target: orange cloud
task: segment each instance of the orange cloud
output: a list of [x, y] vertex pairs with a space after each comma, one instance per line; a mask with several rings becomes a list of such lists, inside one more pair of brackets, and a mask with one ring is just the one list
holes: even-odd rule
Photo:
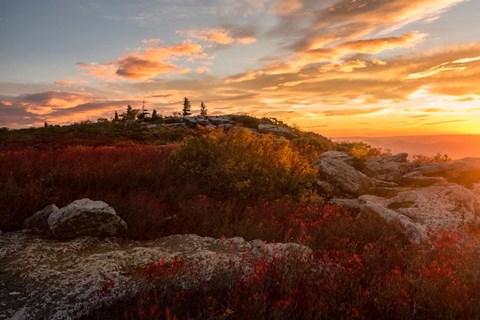
[[215, 29], [189, 30], [179, 31], [179, 33], [186, 33], [190, 37], [194, 39], [202, 41], [209, 42], [226, 45], [235, 43], [244, 44], [248, 44], [256, 42], [256, 38], [252, 36], [236, 36], [232, 35], [230, 31], [220, 28]]
[[[360, 40], [342, 43], [334, 47], [304, 51], [300, 51], [287, 58], [285, 62], [274, 61], [268, 64], [263, 68], [227, 78], [225, 83], [235, 83], [252, 80], [261, 75], [276, 75], [290, 73], [297, 73], [304, 69], [312, 65], [331, 62], [330, 64], [320, 67], [320, 70], [327, 71], [335, 70], [343, 72], [350, 72], [357, 68], [365, 67], [365, 63], [358, 60], [350, 61], [343, 63], [333, 62], [359, 54], [368, 55], [377, 54], [387, 50], [412, 47], [424, 39], [427, 35], [416, 32], [410, 32], [398, 37], [389, 37]], [[372, 62], [378, 65], [385, 65], [384, 61], [375, 58]]]
[[456, 61], [445, 62], [439, 65], [433, 67], [425, 71], [420, 72], [412, 73], [407, 76], [407, 79], [419, 79], [428, 77], [436, 75], [442, 72], [451, 71], [462, 71], [468, 68], [466, 64], [480, 60], [480, 57], [473, 57], [471, 58], [465, 58], [454, 60]]
[[82, 85], [87, 83], [87, 81], [83, 80], [76, 80], [62, 79], [64, 80], [59, 80], [55, 81], [55, 84], [61, 87], [71, 87], [75, 85]]
[[201, 66], [196, 68], [196, 72], [201, 74], [203, 73], [207, 73], [211, 72], [211, 69], [205, 66]]
[[273, 8], [272, 12], [277, 14], [284, 15], [290, 14], [299, 10], [302, 8], [302, 0], [282, 0]]
[[[149, 79], [161, 74], [184, 73], [190, 72], [190, 69], [177, 66], [172, 61], [182, 59], [192, 62], [196, 59], [203, 59], [208, 57], [200, 44], [186, 42], [175, 46], [149, 46], [138, 52], [129, 53], [116, 60], [100, 64], [90, 63], [92, 64], [78, 63], [77, 65], [81, 70], [85, 70], [87, 75], [99, 77], [105, 79], [114, 79], [119, 77], [134, 80], [144, 80]], [[155, 38], [153, 43], [158, 43]]]

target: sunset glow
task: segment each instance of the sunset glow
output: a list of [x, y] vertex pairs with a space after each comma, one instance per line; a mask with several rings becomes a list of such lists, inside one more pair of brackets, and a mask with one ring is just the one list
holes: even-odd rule
[[205, 101], [211, 114], [243, 113], [259, 116], [275, 117], [305, 129], [336, 137], [456, 134], [480, 134], [480, 40], [478, 30], [479, 0], [423, 0], [419, 1], [329, 0], [322, 1], [286, 0], [232, 1], [228, 0], [188, 1], [63, 1], [3, 0], [0, 6], [0, 125], [12, 128], [39, 126], [44, 123], [63, 124], [103, 117], [111, 118], [115, 110], [124, 110], [127, 104], [155, 109], [164, 116], [178, 111], [185, 96], [192, 101], [193, 112], [197, 113], [201, 101]]

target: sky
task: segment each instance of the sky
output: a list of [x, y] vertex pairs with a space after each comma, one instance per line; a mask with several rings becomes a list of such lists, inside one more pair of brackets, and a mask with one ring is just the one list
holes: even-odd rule
[[0, 127], [18, 128], [51, 124], [61, 124], [112, 117], [115, 111], [122, 112], [128, 104], [138, 108], [142, 106], [166, 116], [181, 110], [184, 96], [191, 100], [194, 112], [198, 112], [200, 102], [204, 101], [211, 115], [236, 113], [278, 118], [292, 125], [329, 136], [382, 136], [460, 134], [480, 134], [480, 34], [478, 26], [480, 0], [122, 0], [0, 0]]

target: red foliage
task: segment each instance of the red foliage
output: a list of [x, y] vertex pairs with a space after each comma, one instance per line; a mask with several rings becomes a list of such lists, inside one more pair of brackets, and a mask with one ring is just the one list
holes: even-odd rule
[[[466, 243], [454, 233], [439, 232], [432, 242], [406, 246], [388, 246], [383, 242], [371, 243], [355, 253], [350, 252], [349, 247], [342, 250], [315, 250], [310, 257], [278, 255], [274, 258], [253, 256], [248, 253], [244, 255], [244, 265], [254, 266], [250, 270], [242, 268], [231, 269], [230, 273], [215, 277], [206, 284], [191, 285], [187, 288], [180, 286], [178, 279], [200, 277], [202, 266], [178, 260], [166, 263], [165, 259], [135, 271], [145, 285], [146, 290], [136, 298], [136, 310], [131, 310], [126, 318], [159, 319], [211, 318], [246, 319], [476, 319], [480, 311], [480, 285], [478, 251], [478, 243]], [[109, 309], [112, 314], [124, 309], [121, 303]]]
[[96, 200], [105, 200], [114, 199], [116, 209], [120, 212], [127, 198], [147, 194], [152, 198], [156, 190], [162, 189], [162, 164], [173, 149], [173, 146], [160, 147], [135, 145], [126, 147], [69, 147], [64, 149], [48, 150], [27, 149], [16, 151], [6, 151], [0, 152], [0, 204], [0, 229], [6, 231], [18, 229], [25, 218], [31, 215], [46, 205], [52, 203], [62, 206], [74, 200], [86, 197]]

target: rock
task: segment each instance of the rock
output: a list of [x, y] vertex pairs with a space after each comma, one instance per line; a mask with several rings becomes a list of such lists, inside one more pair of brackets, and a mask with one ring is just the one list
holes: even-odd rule
[[424, 187], [434, 185], [442, 185], [447, 183], [446, 179], [442, 177], [428, 177], [424, 176], [421, 172], [421, 171], [416, 170], [418, 171], [413, 171], [406, 174], [402, 176], [400, 180], [401, 180], [404, 185], [413, 185], [417, 187]]
[[187, 126], [187, 124], [182, 122], [178, 122], [180, 123], [172, 123], [162, 124], [161, 126], [167, 127], [180, 128], [186, 128]]
[[[258, 240], [247, 242], [242, 238], [216, 239], [191, 235], [176, 235], [149, 241], [138, 241], [116, 238], [107, 238], [103, 239], [88, 237], [78, 238], [68, 242], [64, 242], [20, 233], [6, 233], [0, 237], [0, 314], [2, 318], [23, 319], [35, 320], [40, 319], [78, 319], [103, 305], [108, 305], [116, 300], [139, 292], [140, 284], [137, 278], [132, 277], [131, 270], [162, 259], [168, 262], [181, 258], [188, 264], [198, 267], [193, 275], [171, 280], [185, 287], [202, 285], [217, 275], [233, 270], [251, 270], [254, 263], [253, 257], [271, 260], [278, 256], [299, 256], [307, 258], [311, 250], [298, 244], [268, 243]], [[106, 280], [111, 282], [107, 294], [100, 294]], [[288, 268], [296, 268], [292, 264]]]
[[399, 227], [412, 242], [419, 243], [426, 238], [426, 228], [423, 226], [414, 222], [410, 218], [395, 211], [387, 208], [382, 205], [377, 203], [378, 199], [374, 198], [370, 198], [371, 196], [363, 196], [359, 198], [363, 203], [361, 206], [361, 214], [372, 214], [377, 215], [382, 218], [388, 223]]
[[227, 124], [231, 122], [232, 121], [232, 117], [230, 116], [210, 116], [209, 119], [210, 122], [215, 125]]
[[375, 158], [371, 158], [365, 161], [364, 166], [362, 172], [368, 176], [375, 179], [393, 182], [398, 181], [401, 177], [407, 173], [412, 171], [415, 167], [415, 164], [409, 163], [407, 159], [408, 155], [407, 153], [402, 153], [392, 156], [381, 157]]
[[361, 201], [357, 199], [342, 199], [337, 198], [329, 200], [329, 203], [336, 205], [345, 207], [353, 212], [360, 212], [363, 207], [362, 205], [363, 205]]
[[367, 176], [341, 160], [334, 158], [326, 157], [322, 157], [316, 166], [319, 171], [320, 180], [328, 182], [333, 188], [333, 195], [342, 197], [344, 195], [356, 196], [368, 193], [371, 186], [371, 182]]
[[337, 160], [343, 161], [351, 165], [354, 158], [353, 156], [346, 152], [340, 151], [327, 151], [322, 153], [322, 157], [325, 158], [329, 158]]
[[264, 131], [276, 133], [287, 134], [291, 133], [290, 129], [285, 127], [280, 127], [275, 125], [265, 124], [260, 124], [259, 123], [258, 128], [260, 131]]
[[196, 124], [204, 126], [209, 125], [211, 124], [209, 120], [207, 118], [198, 116], [192, 116], [188, 117], [184, 117], [183, 119], [188, 123], [192, 124]]
[[[478, 208], [478, 197], [470, 190], [462, 186], [455, 184], [448, 184], [443, 186], [433, 186], [401, 192], [395, 196], [388, 199], [370, 195], [363, 195], [358, 199], [365, 202], [364, 206], [367, 211], [374, 212], [388, 220], [396, 219], [402, 223], [409, 232], [416, 234], [415, 230], [424, 234], [419, 238], [426, 237], [426, 231], [430, 229], [442, 228], [443, 229], [458, 229], [467, 223], [475, 221]], [[414, 238], [418, 238], [417, 234]]]
[[464, 159], [444, 162], [421, 164], [417, 169], [425, 176], [439, 176], [444, 177], [447, 181], [456, 183], [471, 187], [475, 183], [480, 182], [480, 158], [466, 158]]
[[53, 213], [60, 209], [54, 204], [50, 204], [44, 208], [28, 218], [23, 222], [23, 229], [27, 229], [29, 232], [38, 233], [42, 233], [49, 232], [49, 228], [47, 218]]
[[54, 237], [58, 239], [72, 239], [81, 236], [120, 236], [126, 234], [127, 230], [127, 225], [124, 220], [117, 216], [114, 209], [104, 202], [100, 201], [93, 201], [88, 199], [77, 200], [53, 213], [48, 218], [48, 225]]

